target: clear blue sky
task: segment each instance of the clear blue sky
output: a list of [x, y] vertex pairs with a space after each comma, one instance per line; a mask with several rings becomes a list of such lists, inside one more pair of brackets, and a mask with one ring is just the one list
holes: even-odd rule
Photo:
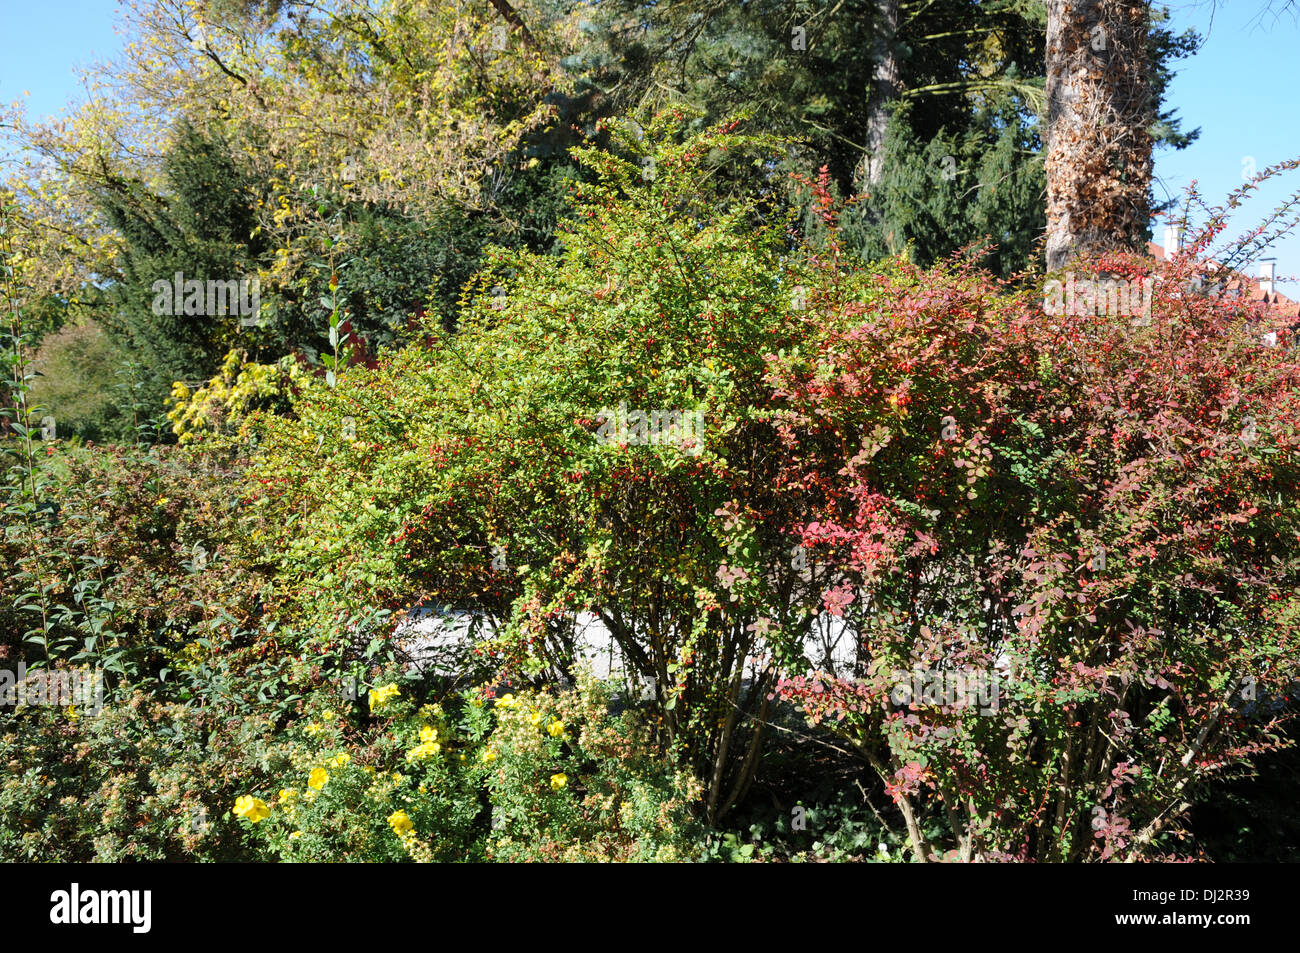
[[56, 115], [71, 98], [80, 98], [81, 90], [74, 71], [76, 67], [117, 56], [124, 42], [114, 31], [119, 9], [117, 0], [0, 0], [0, 102], [9, 103], [16, 99], [24, 99], [31, 117]]
[[[1156, 196], [1177, 195], [1193, 178], [1198, 179], [1204, 195], [1214, 204], [1243, 181], [1243, 164], [1252, 156], [1258, 169], [1281, 160], [1300, 156], [1300, 29], [1293, 13], [1268, 13], [1269, 0], [1225, 0], [1216, 5], [1209, 0], [1168, 0], [1176, 28], [1195, 27], [1206, 37], [1201, 52], [1179, 63], [1168, 101], [1179, 110], [1185, 129], [1202, 128], [1201, 138], [1182, 153], [1163, 149], [1156, 154]], [[113, 31], [118, 7], [116, 0], [0, 0], [0, 102], [24, 97], [31, 116], [56, 115], [69, 99], [80, 95], [73, 68], [118, 54], [123, 39]], [[1290, 191], [1300, 191], [1300, 173], [1292, 173], [1259, 194], [1234, 221], [1233, 235], [1261, 218]], [[1278, 276], [1300, 276], [1300, 235], [1283, 241], [1268, 253], [1278, 257]], [[1284, 287], [1294, 297], [1300, 297], [1300, 283]], [[1155, 240], [1163, 243], [1163, 226], [1155, 225]]]
[[[1243, 165], [1252, 157], [1259, 170], [1283, 160], [1300, 157], [1300, 26], [1293, 12], [1276, 12], [1284, 5], [1278, 0], [1259, 0], [1226, 0], [1216, 5], [1206, 0], [1169, 0], [1175, 28], [1195, 27], [1203, 36], [1203, 46], [1199, 53], [1174, 65], [1177, 72], [1166, 101], [1177, 109], [1186, 130], [1201, 128], [1201, 138], [1184, 151], [1157, 150], [1155, 161], [1157, 199], [1178, 195], [1193, 179], [1209, 204], [1217, 206], [1230, 191], [1243, 184]], [[1260, 221], [1289, 193], [1300, 191], [1299, 170], [1273, 180], [1241, 209], [1224, 236], [1235, 236]], [[1300, 277], [1300, 236], [1291, 236], [1264, 254], [1277, 257], [1277, 277]], [[1280, 288], [1291, 297], [1300, 297], [1300, 284], [1287, 283]], [[1154, 226], [1155, 242], [1163, 244], [1163, 223]]]

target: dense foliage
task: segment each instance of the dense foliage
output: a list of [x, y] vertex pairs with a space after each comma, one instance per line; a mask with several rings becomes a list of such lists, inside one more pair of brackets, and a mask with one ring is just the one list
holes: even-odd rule
[[[1300, 614], [1300, 365], [1290, 338], [1264, 339], [1261, 306], [1218, 294], [1204, 240], [1172, 263], [1129, 254], [1075, 263], [1069, 276], [1034, 269], [1042, 214], [1039, 2], [916, 4], [890, 42], [903, 78], [897, 102], [869, 101], [878, 3], [848, 2], [823, 15], [800, 3], [530, 4], [469, 10], [450, 3], [273, 2], [130, 3], [136, 35], [116, 110], [87, 107], [69, 129], [17, 125], [57, 168], [0, 196], [0, 670], [99, 678], [104, 703], [0, 704], [0, 856], [26, 859], [287, 861], [1100, 860], [1237, 855], [1241, 842], [1199, 831], [1200, 807], [1290, 746]], [[156, 307], [156, 280], [258, 280], [257, 320]], [[882, 175], [865, 189], [862, 140], [881, 107], [891, 116]], [[1157, 20], [1150, 34], [1159, 92], [1186, 45]], [[1151, 135], [1177, 145], [1188, 141], [1167, 113]], [[1066, 285], [1085, 307], [1054, 307]]]

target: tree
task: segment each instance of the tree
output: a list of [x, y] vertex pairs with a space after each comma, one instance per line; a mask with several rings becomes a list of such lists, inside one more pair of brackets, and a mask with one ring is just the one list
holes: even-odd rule
[[900, 66], [895, 44], [898, 36], [900, 0], [877, 0], [874, 32], [876, 41], [872, 54], [873, 74], [869, 98], [867, 127], [862, 184], [865, 189], [878, 184], [884, 171], [885, 140], [890, 118], [890, 108], [899, 94]]
[[1099, 254], [1116, 250], [1137, 250], [1145, 242], [1151, 211], [1152, 140], [1151, 128], [1156, 119], [1156, 103], [1151, 89], [1150, 16], [1145, 0], [1050, 0], [1047, 33], [1047, 227], [1046, 250], [1048, 269], [1059, 270], [1079, 254]]
[[[152, 315], [152, 282], [179, 271], [188, 278], [258, 277], [266, 324], [241, 331], [240, 345], [262, 360], [297, 349], [311, 360], [327, 339], [320, 300], [340, 276], [347, 327], [368, 350], [402, 342], [414, 315], [429, 307], [450, 327], [457, 297], [489, 240], [546, 244], [566, 175], [528, 160], [520, 141], [550, 115], [548, 63], [526, 22], [538, 16], [505, 3], [474, 11], [452, 2], [433, 4], [229, 0], [200, 8], [187, 0], [132, 0], [123, 14], [133, 42], [107, 76], [92, 78], [96, 95], [67, 121], [38, 126], [15, 116], [16, 138], [49, 160], [51, 171], [15, 183], [33, 228], [23, 254], [32, 292], [61, 321], [70, 301], [87, 302], [82, 311], [125, 341], [151, 374], [148, 393], [160, 401], [175, 380], [209, 378], [234, 340], [230, 322]], [[547, 24], [549, 42], [564, 36], [563, 16]], [[104, 275], [112, 281], [112, 304], [94, 291]], [[199, 139], [180, 133], [187, 126], [203, 132]]]
[[[265, 246], [255, 233], [256, 183], [238, 163], [221, 136], [182, 120], [165, 155], [163, 192], [155, 193], [143, 183], [110, 176], [98, 199], [102, 213], [122, 237], [122, 248], [106, 275], [110, 280], [107, 307], [98, 320], [143, 368], [145, 400], [158, 408], [176, 380], [201, 380], [211, 375], [241, 329], [236, 301], [225, 316], [209, 313], [205, 284], [202, 307], [190, 309], [174, 293], [174, 277], [179, 273], [184, 281], [251, 282], [257, 273], [257, 261]], [[162, 308], [156, 286], [160, 281], [172, 290]]]
[[[1042, 218], [1041, 160], [1036, 129], [1043, 62], [1042, 19], [1036, 0], [942, 0], [921, 4], [855, 0], [816, 10], [789, 0], [723, 5], [684, 0], [651, 5], [623, 0], [601, 5], [579, 54], [565, 63], [602, 115], [685, 101], [701, 109], [706, 121], [716, 121], [740, 108], [752, 109], [773, 133], [788, 137], [786, 152], [769, 171], [751, 173], [750, 185], [771, 191], [809, 213], [807, 226], [816, 226], [811, 196], [792, 187], [787, 174], [825, 165], [840, 196], [867, 192], [845, 241], [869, 259], [909, 250], [920, 260], [933, 260], [986, 233], [1006, 244], [1005, 269], [1023, 267]], [[927, 209], [923, 226], [909, 228], [902, 203], [925, 203], [935, 192], [943, 193], [942, 208]], [[981, 232], [950, 234], [957, 219], [978, 221]]]

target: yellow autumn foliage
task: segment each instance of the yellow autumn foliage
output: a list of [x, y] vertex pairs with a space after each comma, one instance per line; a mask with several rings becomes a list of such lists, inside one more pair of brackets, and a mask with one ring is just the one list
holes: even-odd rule
[[274, 364], [263, 364], [247, 361], [244, 351], [231, 350], [224, 358], [220, 371], [202, 386], [193, 391], [183, 382], [178, 381], [173, 384], [167, 416], [181, 445], [192, 443], [206, 436], [225, 433], [239, 428], [251, 412], [266, 402], [284, 394], [288, 387], [304, 379], [306, 375], [293, 358], [286, 358]]

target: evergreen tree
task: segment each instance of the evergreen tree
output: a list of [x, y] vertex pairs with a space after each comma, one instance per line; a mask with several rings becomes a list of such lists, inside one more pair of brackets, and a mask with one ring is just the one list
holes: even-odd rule
[[[791, 139], [786, 161], [766, 174], [789, 202], [802, 200], [787, 191], [786, 173], [826, 166], [840, 195], [866, 194], [844, 224], [850, 246], [869, 259], [905, 250], [920, 261], [932, 261], [987, 236], [997, 248], [984, 262], [1005, 275], [1030, 265], [1042, 234], [1046, 199], [1042, 141], [1047, 7], [1045, 0], [944, 0], [902, 5], [863, 0], [826, 5], [794, 0], [768, 0], [722, 5], [696, 0], [609, 0], [592, 6], [582, 49], [563, 63], [575, 77], [582, 109], [590, 116], [628, 114], [677, 100], [701, 107], [705, 124], [748, 108], [766, 130]], [[1150, 28], [1150, 83], [1155, 103], [1161, 103], [1174, 60], [1195, 48], [1194, 34], [1172, 35], [1157, 11]], [[1197, 135], [1183, 133], [1172, 110], [1157, 111], [1150, 132], [1154, 142], [1182, 148]], [[882, 109], [889, 114], [884, 153], [871, 171], [866, 160]], [[888, 56], [893, 99], [879, 96], [878, 65]]]
[[212, 375], [240, 331], [240, 315], [186, 314], [183, 300], [160, 301], [159, 281], [172, 288], [178, 272], [184, 281], [251, 281], [257, 274], [257, 257], [261, 250], [255, 232], [256, 183], [239, 167], [222, 139], [182, 118], [162, 165], [163, 192], [156, 192], [142, 181], [110, 177], [98, 195], [99, 208], [123, 241], [116, 272], [108, 277], [107, 309], [100, 316], [100, 322], [141, 367], [144, 399], [160, 407], [174, 380], [197, 381]]

